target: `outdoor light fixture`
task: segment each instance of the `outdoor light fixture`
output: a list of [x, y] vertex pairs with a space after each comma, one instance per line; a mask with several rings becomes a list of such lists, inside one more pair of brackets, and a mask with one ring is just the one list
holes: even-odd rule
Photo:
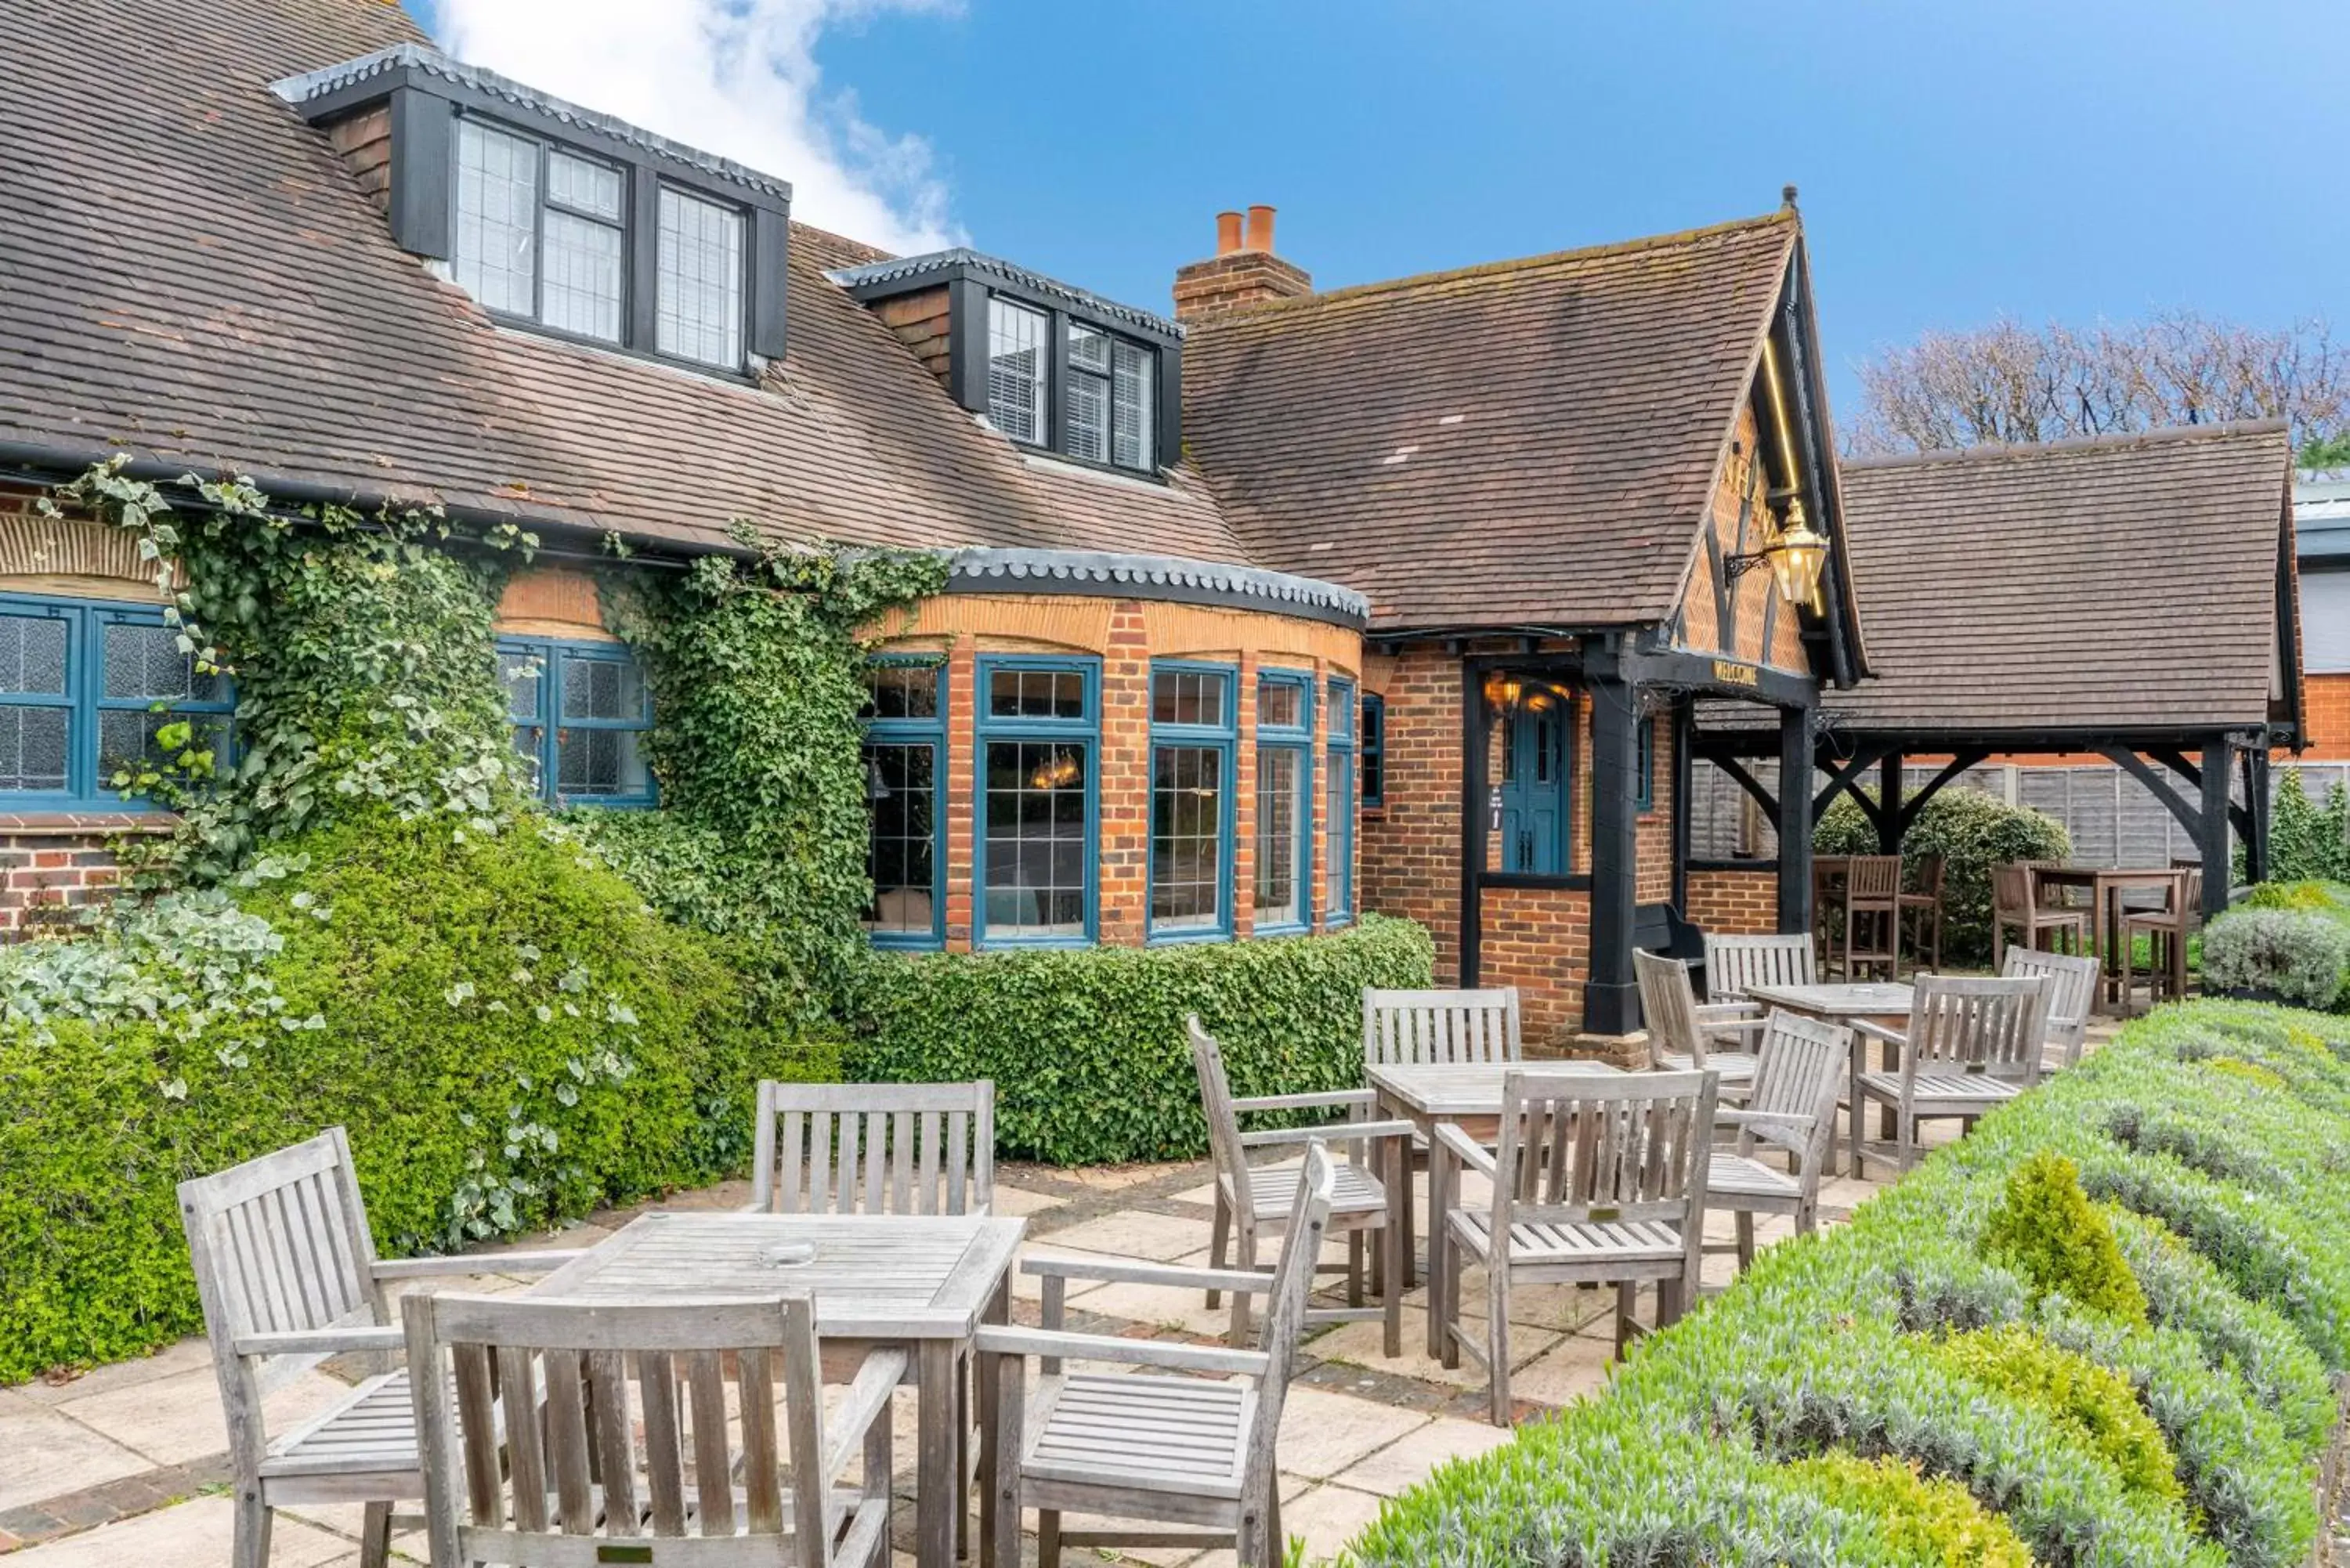
[[871, 804], [876, 804], [891, 798], [894, 793], [887, 783], [878, 758], [868, 756], [868, 801]]
[[1723, 562], [1726, 581], [1734, 584], [1748, 571], [1766, 564], [1770, 565], [1783, 598], [1796, 605], [1811, 603], [1816, 592], [1828, 552], [1827, 541], [1809, 526], [1800, 498], [1790, 499], [1783, 525], [1760, 551], [1729, 556]]

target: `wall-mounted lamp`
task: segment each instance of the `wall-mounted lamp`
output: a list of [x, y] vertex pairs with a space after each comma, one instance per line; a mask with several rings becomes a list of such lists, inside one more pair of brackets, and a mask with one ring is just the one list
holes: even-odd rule
[[1734, 585], [1747, 571], [1766, 564], [1771, 566], [1783, 599], [1799, 605], [1810, 603], [1815, 595], [1827, 556], [1828, 541], [1809, 527], [1800, 497], [1789, 500], [1784, 524], [1760, 551], [1729, 556], [1724, 561], [1725, 580]]

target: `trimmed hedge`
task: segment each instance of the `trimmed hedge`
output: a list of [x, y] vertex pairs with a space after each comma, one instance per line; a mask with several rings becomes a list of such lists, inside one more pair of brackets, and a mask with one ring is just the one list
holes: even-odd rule
[[1425, 929], [1409, 921], [1369, 915], [1337, 934], [1150, 947], [875, 956], [867, 978], [847, 1070], [854, 1079], [904, 1082], [994, 1079], [999, 1153], [1066, 1166], [1199, 1157], [1207, 1138], [1183, 1020], [1193, 1012], [1222, 1044], [1238, 1096], [1357, 1087], [1362, 1079], [1360, 991], [1365, 987], [1426, 987], [1432, 983], [1433, 946]]
[[[1939, 854], [1945, 857], [1943, 954], [1947, 964], [1988, 963], [1991, 951], [1992, 867], [2023, 860], [2067, 860], [2072, 854], [2069, 837], [2061, 823], [2033, 809], [2010, 806], [1980, 791], [1955, 784], [1938, 793], [1922, 807], [1901, 842], [1900, 852], [1910, 858]], [[1855, 801], [1841, 794], [1814, 826], [1814, 852], [1825, 855], [1878, 854], [1876, 831]], [[1860, 791], [1873, 802], [1875, 791]]]
[[[837, 1059], [789, 1044], [754, 1017], [724, 943], [660, 921], [623, 881], [597, 867], [560, 831], [519, 825], [500, 836], [453, 839], [446, 821], [378, 818], [289, 841], [279, 861], [298, 868], [240, 891], [237, 900], [281, 936], [255, 971], [268, 1005], [212, 1015], [191, 1036], [184, 1009], [141, 1019], [142, 996], [109, 1017], [13, 1023], [0, 1039], [0, 1384], [59, 1365], [135, 1355], [203, 1326], [172, 1190], [178, 1180], [241, 1161], [339, 1123], [348, 1127], [379, 1245], [392, 1256], [544, 1226], [592, 1207], [727, 1175], [746, 1158], [753, 1088], [759, 1075], [837, 1077]], [[97, 953], [115, 944], [97, 935], [71, 945]], [[36, 948], [16, 961], [54, 961]]]
[[[1899, 1471], [1958, 1488], [2044, 1564], [2286, 1567], [2305, 1563], [2319, 1529], [2314, 1481], [2338, 1410], [2332, 1380], [2350, 1361], [2350, 1033], [2343, 1019], [2241, 1003], [2200, 1002], [2158, 1011], [2059, 1079], [2001, 1110], [1832, 1231], [1770, 1248], [1730, 1291], [1638, 1349], [1607, 1388], [1482, 1459], [1451, 1464], [1388, 1506], [1349, 1549], [1348, 1561], [1377, 1565], [1928, 1564], [2015, 1562], [2012, 1548], [1956, 1499], [1904, 1486]], [[2068, 1232], [2049, 1246], [2018, 1247], [2023, 1220]], [[2066, 1294], [2065, 1279], [2088, 1282], [2106, 1311]], [[2116, 1251], [2135, 1285], [2116, 1291], [2109, 1272]]]

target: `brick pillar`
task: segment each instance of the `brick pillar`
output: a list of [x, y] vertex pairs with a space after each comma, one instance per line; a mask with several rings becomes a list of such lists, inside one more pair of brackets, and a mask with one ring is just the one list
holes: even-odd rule
[[1149, 655], [1142, 607], [1135, 601], [1119, 601], [1112, 611], [1101, 680], [1101, 737], [1097, 759], [1099, 800], [1098, 940], [1105, 945], [1141, 945], [1148, 932], [1147, 884], [1149, 846]]
[[946, 670], [948, 714], [946, 753], [946, 916], [945, 944], [949, 950], [970, 950], [975, 925], [973, 874], [977, 814], [974, 807], [977, 772], [984, 762], [976, 753], [974, 743], [977, 705], [985, 696], [976, 690], [974, 648], [968, 639], [959, 639], [949, 652]]

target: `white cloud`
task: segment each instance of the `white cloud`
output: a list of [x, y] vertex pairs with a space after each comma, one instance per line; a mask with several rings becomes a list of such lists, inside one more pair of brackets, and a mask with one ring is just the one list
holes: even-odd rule
[[827, 27], [881, 10], [944, 10], [953, 0], [438, 0], [441, 43], [452, 55], [543, 90], [782, 178], [793, 184], [795, 217], [902, 254], [961, 243], [961, 233], [948, 217], [948, 192], [921, 137], [889, 132], [863, 119], [852, 93], [825, 88], [813, 49]]

